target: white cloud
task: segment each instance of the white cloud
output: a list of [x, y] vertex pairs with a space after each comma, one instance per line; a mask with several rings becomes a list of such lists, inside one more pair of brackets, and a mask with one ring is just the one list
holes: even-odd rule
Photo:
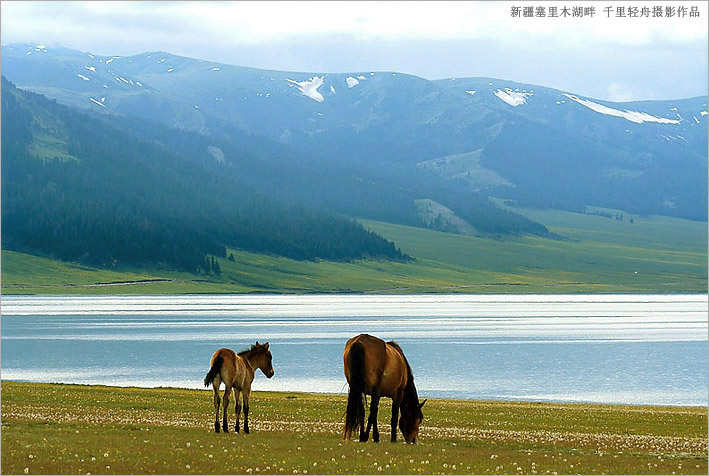
[[[630, 3], [613, 1], [603, 2], [566, 2], [570, 6], [596, 7], [594, 18], [511, 18], [510, 6], [563, 6], [565, 2], [378, 2], [2, 2], [1, 31], [3, 44], [14, 42], [40, 42], [49, 46], [58, 43], [78, 50], [107, 55], [128, 55], [157, 50], [213, 61], [270, 69], [309, 72], [399, 71], [434, 79], [449, 77], [490, 76], [555, 87], [590, 97], [618, 100], [705, 95], [706, 84], [708, 3], [704, 2], [681, 2], [682, 7], [698, 7], [701, 18], [607, 18], [604, 10], [608, 5], [629, 7]], [[669, 4], [647, 1], [637, 5]]]
[[[3, 2], [2, 35], [11, 41], [23, 32], [39, 36], [44, 32], [84, 31], [88, 34], [131, 32], [142, 29], [136, 19], [151, 20], [153, 29], [143, 22], [145, 35], [166, 39], [180, 37], [194, 41], [244, 44], [274, 41], [287, 37], [332, 34], [351, 35], [356, 38], [490, 39], [512, 43], [529, 39], [547, 41], [552, 39], [558, 47], [570, 47], [592, 43], [614, 43], [639, 45], [654, 42], [679, 42], [707, 39], [707, 2], [682, 2], [682, 6], [700, 8], [700, 18], [607, 18], [604, 8], [609, 5], [622, 5], [618, 2], [585, 2], [578, 4], [587, 7], [594, 6], [597, 12], [593, 18], [511, 18], [510, 6], [522, 6], [525, 2], [385, 2], [375, 1], [353, 2], [287, 2], [51, 2]], [[563, 7], [560, 2], [534, 2], [534, 6]], [[58, 21], [62, 16], [71, 21]]]
[[634, 94], [623, 86], [617, 83], [611, 83], [607, 89], [607, 99], [614, 102], [627, 102], [631, 101], [639, 95]]

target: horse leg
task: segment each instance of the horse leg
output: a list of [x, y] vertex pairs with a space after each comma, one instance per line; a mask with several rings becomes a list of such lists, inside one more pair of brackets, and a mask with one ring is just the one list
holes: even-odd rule
[[219, 392], [219, 388], [221, 380], [218, 374], [214, 379], [213, 384], [214, 397], [213, 399], [215, 411], [215, 432], [218, 433], [220, 432], [219, 417], [219, 411], [220, 401]]
[[235, 432], [239, 434], [240, 428], [240, 426], [239, 421], [241, 409], [240, 396], [240, 392], [235, 388], [234, 387], [233, 394], [234, 392], [235, 408], [235, 415], [236, 419], [235, 426]]
[[392, 407], [391, 430], [391, 442], [397, 442], [397, 429], [398, 415], [400, 406], [398, 401], [396, 399], [392, 399]]
[[379, 440], [379, 434], [377, 422], [378, 407], [380, 398], [377, 394], [373, 394], [371, 400], [370, 411], [366, 433], [368, 437], [370, 428], [373, 428], [373, 441], [378, 444]]
[[249, 428], [248, 420], [249, 406], [249, 402], [250, 386], [242, 390], [243, 400], [244, 424], [244, 433], [248, 434], [250, 433]]
[[231, 391], [231, 387], [225, 384], [225, 389], [223, 397], [223, 411], [222, 428], [225, 433], [228, 433], [228, 428], [227, 411], [229, 404], [229, 398]]
[[[359, 410], [360, 432], [360, 437], [359, 441], [364, 442], [368, 441], [369, 435], [369, 428], [365, 433], [365, 426], [364, 422], [365, 410], [364, 405], [360, 405]], [[362, 396], [365, 398], [365, 404], [366, 402], [366, 396]]]

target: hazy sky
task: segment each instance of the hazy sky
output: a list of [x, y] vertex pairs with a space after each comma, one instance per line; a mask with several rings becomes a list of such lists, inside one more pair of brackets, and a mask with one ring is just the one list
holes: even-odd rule
[[[58, 43], [71, 48], [107, 55], [126, 55], [161, 50], [180, 55], [259, 68], [314, 72], [399, 71], [433, 79], [456, 77], [486, 76], [553, 87], [600, 99], [617, 100], [662, 99], [707, 95], [707, 29], [709, 10], [706, 2], [661, 1], [551, 2], [531, 1], [505, 2], [286, 2], [2, 2], [1, 20], [2, 43], [35, 42], [51, 46]], [[605, 7], [648, 7], [651, 11], [655, 5], [698, 8], [700, 18], [626, 18], [607, 17]], [[555, 6], [559, 11], [565, 6], [595, 7], [595, 16], [579, 18], [512, 18], [511, 6]]]

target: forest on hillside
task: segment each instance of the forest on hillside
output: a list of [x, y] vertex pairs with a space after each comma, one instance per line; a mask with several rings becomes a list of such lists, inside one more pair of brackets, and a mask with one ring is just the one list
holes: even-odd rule
[[391, 243], [346, 217], [307, 208], [300, 204], [285, 204], [256, 191], [244, 184], [173, 152], [155, 141], [148, 141], [36, 94], [20, 91], [3, 78], [2, 89], [2, 232], [3, 248], [44, 254], [63, 260], [105, 266], [154, 263], [170, 265], [196, 273], [209, 265], [206, 255], [224, 256], [228, 247], [301, 259], [322, 259], [343, 261], [365, 258], [400, 260], [409, 259]]

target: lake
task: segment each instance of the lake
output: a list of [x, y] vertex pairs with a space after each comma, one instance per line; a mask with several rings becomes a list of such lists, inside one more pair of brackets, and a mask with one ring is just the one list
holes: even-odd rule
[[346, 339], [363, 332], [400, 342], [413, 370], [421, 398], [429, 397], [707, 406], [708, 386], [707, 295], [243, 295], [190, 295], [182, 296], [1, 297], [2, 379], [23, 381], [140, 386], [200, 387], [213, 352], [222, 346], [239, 350], [256, 341], [270, 341], [275, 375], [270, 381], [259, 372], [252, 387], [257, 390], [346, 393], [346, 384], [342, 371], [342, 352]]

